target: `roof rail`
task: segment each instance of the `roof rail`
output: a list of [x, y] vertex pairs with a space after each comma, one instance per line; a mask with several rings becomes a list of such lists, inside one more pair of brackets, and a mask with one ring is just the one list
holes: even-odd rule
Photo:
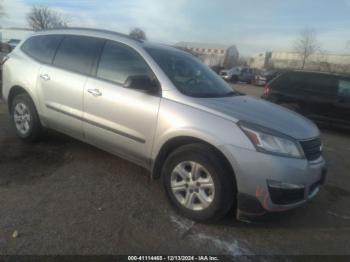
[[101, 29], [90, 28], [84, 27], [62, 27], [60, 28], [56, 28], [43, 30], [42, 32], [48, 31], [63, 30], [76, 30], [91, 31], [103, 33], [117, 35], [115, 36], [120, 36], [134, 40], [142, 43], [144, 41], [139, 39], [130, 36], [130, 35], [109, 30]]

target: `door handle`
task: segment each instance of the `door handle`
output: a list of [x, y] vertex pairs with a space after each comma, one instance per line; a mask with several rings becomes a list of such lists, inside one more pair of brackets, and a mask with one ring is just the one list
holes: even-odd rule
[[98, 90], [100, 89], [88, 89], [88, 92], [94, 96], [102, 96], [102, 93]]
[[47, 74], [42, 74], [41, 73], [40, 78], [46, 81], [49, 81], [50, 80], [50, 76]]

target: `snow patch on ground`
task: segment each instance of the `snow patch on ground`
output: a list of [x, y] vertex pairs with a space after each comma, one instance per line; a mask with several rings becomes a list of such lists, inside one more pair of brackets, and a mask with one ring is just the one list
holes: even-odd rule
[[189, 230], [194, 224], [194, 222], [188, 219], [182, 218], [172, 215], [171, 214], [170, 218], [173, 223], [177, 225], [177, 227], [180, 231], [185, 232]]
[[195, 223], [191, 220], [172, 215], [170, 215], [170, 219], [175, 225], [178, 231], [180, 231], [182, 235], [181, 237], [187, 237], [191, 239], [196, 244], [206, 244], [209, 246], [213, 246], [217, 250], [224, 254], [231, 255], [251, 255], [252, 253], [247, 249], [242, 247], [236, 239], [228, 240], [224, 240], [206, 233], [202, 233], [190, 232]]
[[350, 220], [350, 216], [342, 215], [329, 211], [327, 213], [333, 216], [341, 218], [346, 220]]
[[250, 251], [245, 248], [241, 247], [238, 241], [237, 240], [233, 240], [229, 241], [220, 239], [219, 238], [208, 235], [206, 234], [200, 233], [193, 236], [196, 237], [202, 241], [209, 242], [217, 248], [217, 249], [222, 251], [230, 255], [250, 255], [251, 253]]

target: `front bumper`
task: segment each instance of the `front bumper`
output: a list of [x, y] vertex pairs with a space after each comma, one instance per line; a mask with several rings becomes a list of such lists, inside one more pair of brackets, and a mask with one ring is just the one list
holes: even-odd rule
[[255, 216], [262, 215], [268, 212], [284, 211], [295, 208], [304, 204], [318, 193], [320, 185], [324, 183], [327, 170], [325, 161], [321, 156], [317, 161], [310, 162], [305, 159], [299, 159], [276, 156], [228, 145], [221, 148], [224, 153], [231, 163], [235, 172], [238, 192], [238, 215], [250, 215]]

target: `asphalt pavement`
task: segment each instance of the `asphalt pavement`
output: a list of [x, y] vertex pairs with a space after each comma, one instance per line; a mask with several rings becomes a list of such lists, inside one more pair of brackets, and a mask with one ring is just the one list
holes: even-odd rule
[[[223, 220], [215, 224], [205, 224], [195, 223], [180, 216], [172, 210], [162, 189], [160, 181], [151, 181], [146, 170], [122, 159], [63, 135], [50, 131], [37, 144], [25, 144], [17, 139], [14, 132], [4, 104], [0, 103], [0, 254], [205, 254], [350, 254], [350, 134], [345, 131], [323, 129], [324, 155], [329, 165], [329, 172], [326, 184], [315, 198], [305, 206], [290, 212], [275, 215], [263, 222], [257, 224], [237, 222], [232, 212]], [[263, 88], [246, 85], [236, 85], [237, 90], [257, 96], [262, 92]]]

